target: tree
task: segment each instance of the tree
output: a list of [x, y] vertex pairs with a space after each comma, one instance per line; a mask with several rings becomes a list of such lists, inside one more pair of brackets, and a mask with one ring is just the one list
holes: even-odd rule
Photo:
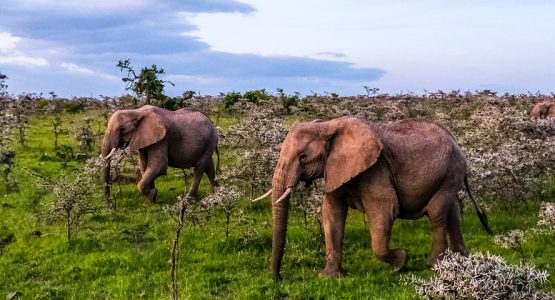
[[127, 59], [123, 60], [120, 60], [116, 66], [122, 71], [127, 70], [127, 76], [122, 78], [122, 81], [126, 83], [126, 90], [132, 90], [137, 96], [145, 99], [145, 104], [150, 104], [153, 102], [158, 105], [162, 106], [166, 97], [164, 94], [165, 83], [169, 83], [174, 87], [174, 83], [166, 80], [162, 80], [157, 77], [160, 75], [164, 75], [165, 73], [164, 69], [160, 68], [153, 64], [151, 67], [143, 67], [138, 76], [131, 65], [131, 59]]
[[0, 97], [7, 96], [7, 89], [8, 85], [4, 82], [9, 78], [7, 76], [1, 73], [0, 74]]

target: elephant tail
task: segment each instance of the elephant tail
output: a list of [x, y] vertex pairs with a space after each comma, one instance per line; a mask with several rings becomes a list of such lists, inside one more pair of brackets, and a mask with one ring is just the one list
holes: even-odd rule
[[484, 228], [490, 235], [494, 233], [492, 231], [489, 225], [489, 224], [486, 213], [483, 210], [476, 201], [473, 196], [469, 187], [468, 181], [468, 177], [466, 175], [464, 178], [464, 184], [467, 192], [475, 208], [479, 218]]
[[215, 151], [217, 155], [217, 160], [216, 171], [216, 175], [221, 175], [220, 162], [220, 158], [219, 147], [216, 145]]

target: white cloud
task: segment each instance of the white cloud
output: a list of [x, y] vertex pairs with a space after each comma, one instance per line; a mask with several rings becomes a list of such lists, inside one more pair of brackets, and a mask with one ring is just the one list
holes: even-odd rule
[[165, 80], [168, 80], [176, 84], [181, 84], [190, 85], [194, 84], [195, 85], [199, 85], [220, 84], [224, 82], [226, 82], [222, 79], [213, 77], [199, 76], [190, 75], [176, 74], [170, 74], [165, 77]]
[[63, 62], [60, 66], [64, 69], [73, 74], [81, 75], [98, 77], [110, 80], [119, 80], [119, 78], [118, 77], [113, 75], [95, 71], [88, 68], [82, 67], [72, 63]]
[[13, 36], [8, 32], [0, 32], [0, 53], [5, 52], [9, 52], [15, 49], [16, 45], [21, 39], [21, 38]]
[[0, 64], [4, 64], [17, 65], [28, 67], [44, 67], [49, 65], [48, 61], [43, 58], [25, 54], [17, 50], [17, 46], [23, 39], [19, 37], [14, 36], [8, 32], [0, 32]]
[[32, 57], [26, 56], [16, 55], [14, 56], [0, 56], [0, 64], [10, 64], [23, 66], [28, 67], [45, 67], [49, 65], [48, 61], [46, 59], [37, 57]]

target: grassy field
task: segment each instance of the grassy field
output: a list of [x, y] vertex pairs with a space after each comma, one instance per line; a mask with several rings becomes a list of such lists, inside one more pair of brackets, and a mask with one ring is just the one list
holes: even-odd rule
[[[121, 192], [114, 188], [118, 196], [117, 211], [106, 210], [101, 198], [95, 200], [100, 209], [96, 213], [86, 215], [76, 239], [70, 247], [65, 237], [64, 223], [45, 224], [36, 217], [55, 197], [37, 186], [36, 179], [27, 170], [52, 178], [77, 171], [83, 164], [73, 160], [65, 166], [60, 161], [44, 159], [55, 156], [50, 116], [37, 116], [30, 119], [26, 146], [13, 143], [17, 156], [16, 176], [20, 192], [6, 193], [3, 185], [0, 203], [0, 298], [16, 290], [22, 299], [165, 299], [170, 297], [170, 248], [175, 235], [176, 223], [165, 210], [185, 188], [180, 170], [173, 170], [157, 180], [159, 202], [153, 205], [147, 204], [132, 184], [122, 185]], [[252, 204], [244, 198], [232, 217], [230, 236], [225, 238], [225, 216], [215, 210], [209, 220], [198, 225], [186, 225], [181, 238], [178, 276], [181, 298], [189, 299], [418, 299], [413, 287], [400, 284], [400, 276], [410, 274], [426, 277], [433, 273], [425, 265], [431, 246], [430, 227], [426, 219], [415, 221], [396, 221], [391, 245], [409, 250], [408, 270], [403, 273], [395, 272], [371, 255], [369, 233], [363, 215], [356, 211], [350, 210], [345, 236], [344, 265], [348, 276], [334, 280], [321, 279], [318, 275], [324, 264], [324, 241], [318, 225], [312, 221], [305, 225], [301, 212], [293, 210], [290, 218], [286, 249], [282, 270], [283, 282], [274, 283], [270, 275], [271, 229], [270, 202]], [[511, 263], [519, 263], [524, 258], [555, 276], [555, 240], [552, 235], [533, 236], [522, 244], [523, 253], [502, 248], [483, 230], [472, 208], [464, 213], [463, 233], [471, 252], [490, 252], [504, 257]], [[539, 205], [531, 201], [501, 206], [489, 201], [489, 223], [497, 234], [513, 229], [527, 229], [536, 225]], [[68, 130], [82, 121], [83, 114], [63, 114], [63, 127]], [[103, 133], [103, 119], [96, 111], [85, 113], [94, 118], [93, 131]], [[225, 147], [222, 151], [222, 165], [231, 164], [233, 155]], [[71, 134], [63, 134], [58, 143], [76, 147]], [[232, 117], [225, 117], [220, 124], [224, 129], [235, 122]], [[209, 187], [205, 177], [201, 186], [201, 197], [208, 193]], [[555, 291], [553, 283], [546, 283], [545, 290]]]

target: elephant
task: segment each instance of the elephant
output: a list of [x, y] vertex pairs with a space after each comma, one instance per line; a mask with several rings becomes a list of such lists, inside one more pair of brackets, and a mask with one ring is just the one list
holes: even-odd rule
[[389, 249], [389, 242], [393, 223], [396, 218], [407, 219], [417, 219], [426, 215], [431, 223], [433, 243], [430, 263], [434, 264], [447, 249], [468, 255], [460, 227], [460, 215], [462, 211], [462, 202], [458, 196], [458, 192], [464, 184], [485, 229], [491, 234], [486, 215], [470, 193], [467, 177], [467, 168], [465, 159], [453, 136], [441, 125], [422, 119], [409, 119], [389, 124], [367, 123], [354, 117], [343, 117], [326, 121], [317, 120], [312, 122], [294, 124], [283, 141], [273, 176], [271, 190], [255, 201], [271, 195], [273, 226], [272, 249], [272, 271], [274, 280], [281, 280], [280, 270], [284, 251], [288, 217], [289, 199], [292, 191], [300, 181], [310, 184], [315, 179], [324, 178], [322, 211], [325, 242], [326, 264], [320, 276], [333, 278], [345, 274], [341, 262], [345, 224], [349, 207], [365, 213], [369, 221], [371, 236], [371, 247], [375, 256], [398, 270], [406, 267], [407, 253], [405, 249]]
[[[111, 116], [106, 129], [102, 143], [102, 155], [106, 162], [104, 169], [104, 195], [107, 199], [110, 195], [111, 178], [110, 171], [110, 158], [117, 148], [129, 147], [131, 151], [139, 150], [140, 158], [139, 166], [141, 174], [141, 178], [137, 185], [137, 189], [148, 198], [151, 203], [156, 202], [157, 190], [154, 184], [155, 180], [158, 176], [166, 174], [168, 166], [181, 169], [194, 167], [193, 181], [188, 196], [192, 197], [196, 196], [202, 175], [206, 173], [213, 189], [218, 185], [215, 175], [219, 170], [218, 133], [207, 116], [197, 111], [185, 109], [170, 111], [153, 106], [146, 105], [138, 109], [118, 110]], [[212, 156], [215, 151], [218, 159], [217, 167], [215, 168]]]
[[542, 101], [544, 102], [537, 103], [533, 108], [531, 113], [532, 117], [532, 119], [539, 120], [537, 119], [542, 119], [555, 118], [555, 102], [551, 101]]

